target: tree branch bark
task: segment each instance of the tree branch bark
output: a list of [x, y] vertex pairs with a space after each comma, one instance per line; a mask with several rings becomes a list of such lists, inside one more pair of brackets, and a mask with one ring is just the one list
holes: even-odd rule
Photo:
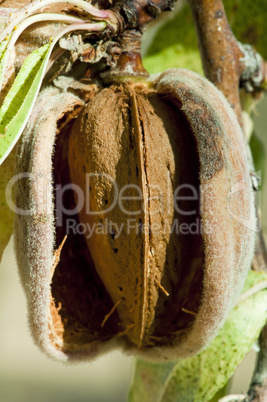
[[[224, 94], [233, 108], [236, 114], [240, 124], [243, 128], [242, 112], [239, 93], [240, 86], [243, 86], [247, 92], [262, 91], [267, 82], [266, 64], [259, 54], [249, 45], [243, 45], [238, 42], [234, 36], [227, 20], [222, 0], [189, 0], [197, 32], [203, 67], [206, 77], [212, 81]], [[260, 335], [259, 340], [260, 351], [252, 380], [248, 394], [244, 401], [249, 402], [262, 402], [267, 401], [267, 324], [263, 329]], [[256, 250], [252, 266], [254, 270], [267, 272], [267, 250], [261, 229], [257, 234], [256, 243]], [[254, 172], [252, 157], [250, 163]], [[250, 159], [250, 151], [248, 151], [248, 159]]]
[[235, 111], [239, 121], [242, 125], [241, 109], [239, 97], [239, 80], [242, 73], [242, 69], [239, 61], [243, 55], [232, 32], [227, 20], [223, 4], [221, 0], [189, 0], [197, 32], [203, 67], [206, 77], [210, 79], [224, 94]]
[[189, 0], [196, 28], [203, 67], [206, 77], [216, 85], [224, 94], [228, 101], [235, 111], [241, 126], [243, 126], [241, 104], [240, 106], [239, 89], [240, 85], [244, 86], [246, 90], [252, 92], [256, 90], [262, 90], [266, 80], [266, 64], [258, 53], [249, 45], [243, 45], [238, 42], [233, 34], [227, 19], [222, 0]]

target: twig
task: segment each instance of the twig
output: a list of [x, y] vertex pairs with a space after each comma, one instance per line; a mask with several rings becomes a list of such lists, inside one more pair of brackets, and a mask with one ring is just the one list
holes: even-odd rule
[[224, 94], [235, 111], [241, 124], [242, 118], [239, 96], [239, 81], [242, 73], [240, 61], [243, 55], [232, 32], [227, 20], [223, 4], [221, 0], [213, 0], [212, 2], [208, 0], [189, 0], [191, 7], [196, 27], [203, 66], [205, 74]]
[[250, 45], [241, 45], [234, 36], [227, 20], [222, 0], [189, 0], [194, 18], [202, 60], [205, 75], [222, 91], [235, 111], [239, 121], [242, 127], [242, 113], [239, 96], [239, 87], [241, 83], [246, 89], [250, 88], [251, 91], [262, 88], [266, 82], [266, 65], [259, 54]]
[[[258, 53], [249, 45], [243, 45], [238, 42], [234, 36], [228, 23], [222, 0], [189, 0], [192, 11], [197, 32], [202, 61], [205, 74], [224, 94], [233, 108], [242, 127], [243, 127], [242, 112], [239, 94], [239, 89], [242, 85], [247, 92], [251, 92], [264, 89], [267, 79], [266, 64]], [[257, 363], [248, 394], [244, 401], [267, 402], [267, 324], [261, 332], [259, 340], [260, 350]], [[262, 231], [257, 232], [256, 246], [256, 250], [252, 266], [254, 270], [261, 271], [267, 271], [267, 253]], [[248, 160], [251, 156], [248, 152]], [[250, 161], [253, 168], [253, 161]]]

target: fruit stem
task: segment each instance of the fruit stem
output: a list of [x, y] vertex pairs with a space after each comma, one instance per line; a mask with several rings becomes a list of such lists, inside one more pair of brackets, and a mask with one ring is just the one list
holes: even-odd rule
[[107, 82], [116, 80], [117, 81], [123, 81], [123, 80], [144, 78], [149, 76], [142, 63], [141, 52], [141, 44], [143, 31], [146, 25], [160, 15], [162, 11], [173, 10], [173, 5], [176, 0], [154, 0], [153, 2], [149, 0], [115, 0], [113, 10], [114, 14], [118, 14], [123, 17], [124, 24], [124, 28], [118, 37], [117, 42], [120, 52], [119, 56], [117, 60], [116, 66], [105, 72], [101, 75], [102, 79]]
[[105, 81], [114, 80], [119, 81], [124, 80], [128, 78], [137, 78], [148, 77], [149, 75], [143, 66], [141, 55], [141, 49], [142, 33], [134, 29], [130, 30], [126, 30], [119, 36], [118, 41], [118, 45], [121, 50], [115, 67], [111, 69], [105, 73], [103, 75]]

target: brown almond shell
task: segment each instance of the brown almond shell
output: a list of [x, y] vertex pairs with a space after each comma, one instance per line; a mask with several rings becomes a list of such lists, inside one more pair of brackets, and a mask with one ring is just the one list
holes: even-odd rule
[[[17, 257], [23, 285], [27, 295], [32, 332], [38, 345], [50, 355], [60, 360], [89, 359], [111, 348], [120, 347], [148, 358], [163, 359], [176, 359], [197, 353], [216, 335], [239, 294], [250, 266], [254, 250], [255, 210], [242, 133], [234, 113], [221, 93], [207, 80], [187, 70], [173, 69], [161, 74], [150, 88], [141, 84], [114, 85], [102, 90], [89, 102], [76, 120], [75, 108], [81, 107], [81, 101], [73, 95], [50, 87], [41, 94], [22, 139], [18, 153], [18, 173], [30, 171], [32, 179], [18, 182], [16, 193], [17, 206], [30, 213], [17, 215], [15, 236]], [[114, 182], [127, 198], [123, 198], [107, 212], [103, 212], [114, 200]], [[60, 260], [55, 264], [55, 251], [59, 248], [66, 233], [67, 239], [61, 251]], [[179, 207], [175, 208], [171, 198], [178, 187], [180, 192]], [[194, 232], [182, 233], [181, 226], [195, 228]], [[79, 189], [89, 198], [84, 203]], [[184, 184], [192, 186], [197, 192], [188, 189]], [[134, 229], [129, 231], [129, 218]], [[45, 176], [46, 186], [41, 186]], [[92, 214], [88, 213], [88, 201]]]

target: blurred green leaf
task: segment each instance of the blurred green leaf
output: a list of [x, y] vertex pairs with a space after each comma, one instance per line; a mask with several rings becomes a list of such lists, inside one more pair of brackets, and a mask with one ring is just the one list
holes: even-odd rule
[[[129, 397], [129, 402], [171, 402], [175, 401], [184, 402], [207, 402], [224, 386], [244, 357], [251, 349], [266, 321], [267, 305], [267, 288], [253, 295], [237, 305], [230, 314], [224, 326], [220, 331], [218, 335], [206, 350], [194, 357], [178, 361], [177, 363], [153, 363], [138, 359], [136, 361], [134, 378]], [[267, 274], [255, 272], [251, 271], [245, 284], [244, 291], [267, 279]]]
[[168, 68], [179, 67], [187, 68], [197, 72], [203, 74], [200, 56], [199, 54], [197, 40], [190, 8], [187, 3], [173, 18], [167, 20], [167, 21], [159, 30], [156, 35], [152, 44], [149, 49], [144, 61], [145, 68], [151, 73], [155, 73], [163, 71]]
[[160, 29], [157, 33], [151, 46], [148, 51], [147, 56], [150, 56], [159, 53], [167, 47], [171, 47], [178, 44], [185, 49], [192, 50], [190, 49], [196, 50], [198, 49], [197, 40], [190, 8], [189, 4], [185, 4], [172, 18], [168, 19], [164, 25]]
[[147, 70], [151, 74], [161, 72], [169, 68], [179, 68], [183, 67], [202, 74], [202, 67], [200, 58], [198, 50], [190, 50], [186, 51], [184, 47], [180, 45], [173, 45], [161, 51], [161, 53], [149, 56], [144, 59], [144, 65]]
[[234, 0], [225, 0], [224, 3], [228, 18], [234, 33], [241, 42], [253, 45], [262, 56], [266, 59], [267, 57], [267, 25], [266, 21], [267, 13], [267, 2], [260, 0], [248, 0], [244, 1]]

